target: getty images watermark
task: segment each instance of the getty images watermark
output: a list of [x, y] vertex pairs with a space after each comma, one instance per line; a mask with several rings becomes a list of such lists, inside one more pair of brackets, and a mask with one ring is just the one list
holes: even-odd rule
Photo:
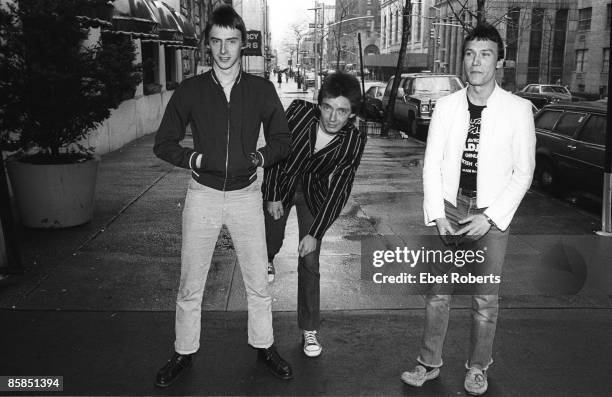
[[[612, 291], [612, 272], [609, 267], [609, 254], [612, 250], [612, 240], [588, 235], [511, 235], [507, 243], [507, 249], [485, 245], [479, 241], [465, 240], [452, 244], [436, 235], [414, 236], [379, 236], [369, 237], [361, 241], [361, 277], [367, 288], [373, 289], [382, 294], [424, 294], [429, 293], [463, 295], [482, 294], [527, 295], [609, 295]], [[488, 244], [499, 244], [489, 239]]]

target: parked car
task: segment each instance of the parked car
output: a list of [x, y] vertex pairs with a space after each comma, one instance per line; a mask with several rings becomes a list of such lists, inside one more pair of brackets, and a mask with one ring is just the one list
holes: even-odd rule
[[365, 89], [364, 100], [360, 115], [365, 119], [379, 121], [383, 119], [384, 115], [384, 109], [382, 99], [386, 85], [384, 82], [364, 82]]
[[[428, 127], [431, 119], [431, 115], [434, 108], [436, 100], [463, 88], [464, 86], [461, 80], [455, 75], [424, 73], [412, 73], [401, 75], [397, 96], [393, 113], [393, 123], [395, 127], [408, 131], [408, 133], [415, 135], [417, 134], [419, 127]], [[385, 110], [390, 99], [389, 98], [394, 77], [391, 77], [388, 82], [382, 100]]]
[[571, 102], [572, 100], [572, 95], [566, 87], [560, 85], [540, 84], [530, 84], [514, 94], [530, 100], [536, 107], [541, 108], [549, 103], [562, 102], [560, 101]]
[[573, 103], [558, 103], [545, 106], [535, 117], [535, 122], [537, 139], [536, 160], [536, 169], [534, 177], [534, 184], [545, 190], [555, 193], [565, 188], [595, 195], [601, 197], [603, 189], [603, 168], [604, 164], [607, 109], [607, 104], [599, 102], [575, 102]]

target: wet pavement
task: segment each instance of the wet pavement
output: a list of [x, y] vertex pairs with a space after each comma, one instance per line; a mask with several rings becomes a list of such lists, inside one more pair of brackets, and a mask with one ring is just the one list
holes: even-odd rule
[[[246, 344], [246, 304], [244, 288], [229, 235], [222, 230], [204, 292], [202, 347], [184, 380], [167, 390], [153, 388], [154, 374], [172, 352], [174, 307], [180, 269], [180, 219], [189, 173], [164, 163], [152, 154], [153, 135], [148, 135], [115, 152], [103, 156], [98, 179], [94, 220], [89, 224], [65, 230], [20, 230], [26, 274], [1, 281], [0, 298], [1, 350], [0, 375], [64, 375], [65, 395], [432, 395], [463, 395], [463, 361], [469, 338], [469, 299], [457, 296], [445, 349], [445, 365], [441, 378], [415, 390], [402, 384], [398, 376], [414, 363], [423, 322], [423, 301], [420, 295], [382, 292], [361, 276], [362, 240], [376, 237], [389, 246], [412, 246], [420, 236], [434, 232], [423, 225], [421, 171], [425, 143], [393, 133], [391, 139], [370, 135], [347, 207], [325, 236], [321, 253], [321, 292], [323, 356], [312, 361], [301, 354], [295, 311], [297, 291], [297, 222], [294, 212], [288, 220], [285, 244], [276, 259], [277, 276], [272, 288], [276, 345], [293, 365], [297, 377], [291, 382], [277, 381], [255, 363], [255, 354]], [[494, 348], [496, 364], [490, 369], [490, 395], [606, 395], [612, 388], [608, 373], [612, 363], [609, 333], [612, 323], [612, 272], [608, 258], [610, 240], [592, 234], [601, 226], [597, 215], [536, 191], [529, 191], [512, 224], [502, 286], [500, 319]], [[304, 94], [292, 83], [283, 83], [279, 93], [285, 107], [295, 98], [313, 99], [312, 89]]]

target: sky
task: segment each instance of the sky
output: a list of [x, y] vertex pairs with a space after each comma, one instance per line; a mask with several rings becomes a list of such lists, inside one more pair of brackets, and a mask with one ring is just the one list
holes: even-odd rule
[[[294, 35], [291, 30], [291, 26], [298, 24], [302, 24], [306, 29], [309, 23], [314, 23], [314, 11], [307, 9], [315, 7], [315, 0], [268, 0], [269, 14], [269, 24], [272, 35], [272, 49], [277, 49], [279, 57], [279, 65], [286, 65], [288, 54], [283, 52], [283, 41], [294, 42]], [[335, 0], [325, 0], [325, 4], [335, 4]]]

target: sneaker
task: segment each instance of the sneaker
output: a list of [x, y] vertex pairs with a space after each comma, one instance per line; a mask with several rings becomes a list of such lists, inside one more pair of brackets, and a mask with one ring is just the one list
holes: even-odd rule
[[488, 385], [486, 372], [478, 368], [469, 368], [465, 378], [464, 384], [464, 388], [468, 394], [477, 396], [483, 394], [487, 391]]
[[311, 357], [316, 357], [320, 355], [322, 351], [322, 346], [318, 341], [316, 336], [317, 332], [316, 330], [311, 331], [303, 330], [303, 351], [306, 356]]
[[403, 372], [401, 376], [401, 380], [405, 383], [412, 386], [416, 387], [420, 387], [427, 381], [432, 380], [438, 377], [440, 373], [440, 368], [434, 368], [428, 372], [423, 365], [416, 365], [414, 369], [410, 371]]
[[268, 262], [267, 270], [268, 274], [268, 282], [271, 283], [274, 281], [275, 277], [275, 268], [273, 262]]

